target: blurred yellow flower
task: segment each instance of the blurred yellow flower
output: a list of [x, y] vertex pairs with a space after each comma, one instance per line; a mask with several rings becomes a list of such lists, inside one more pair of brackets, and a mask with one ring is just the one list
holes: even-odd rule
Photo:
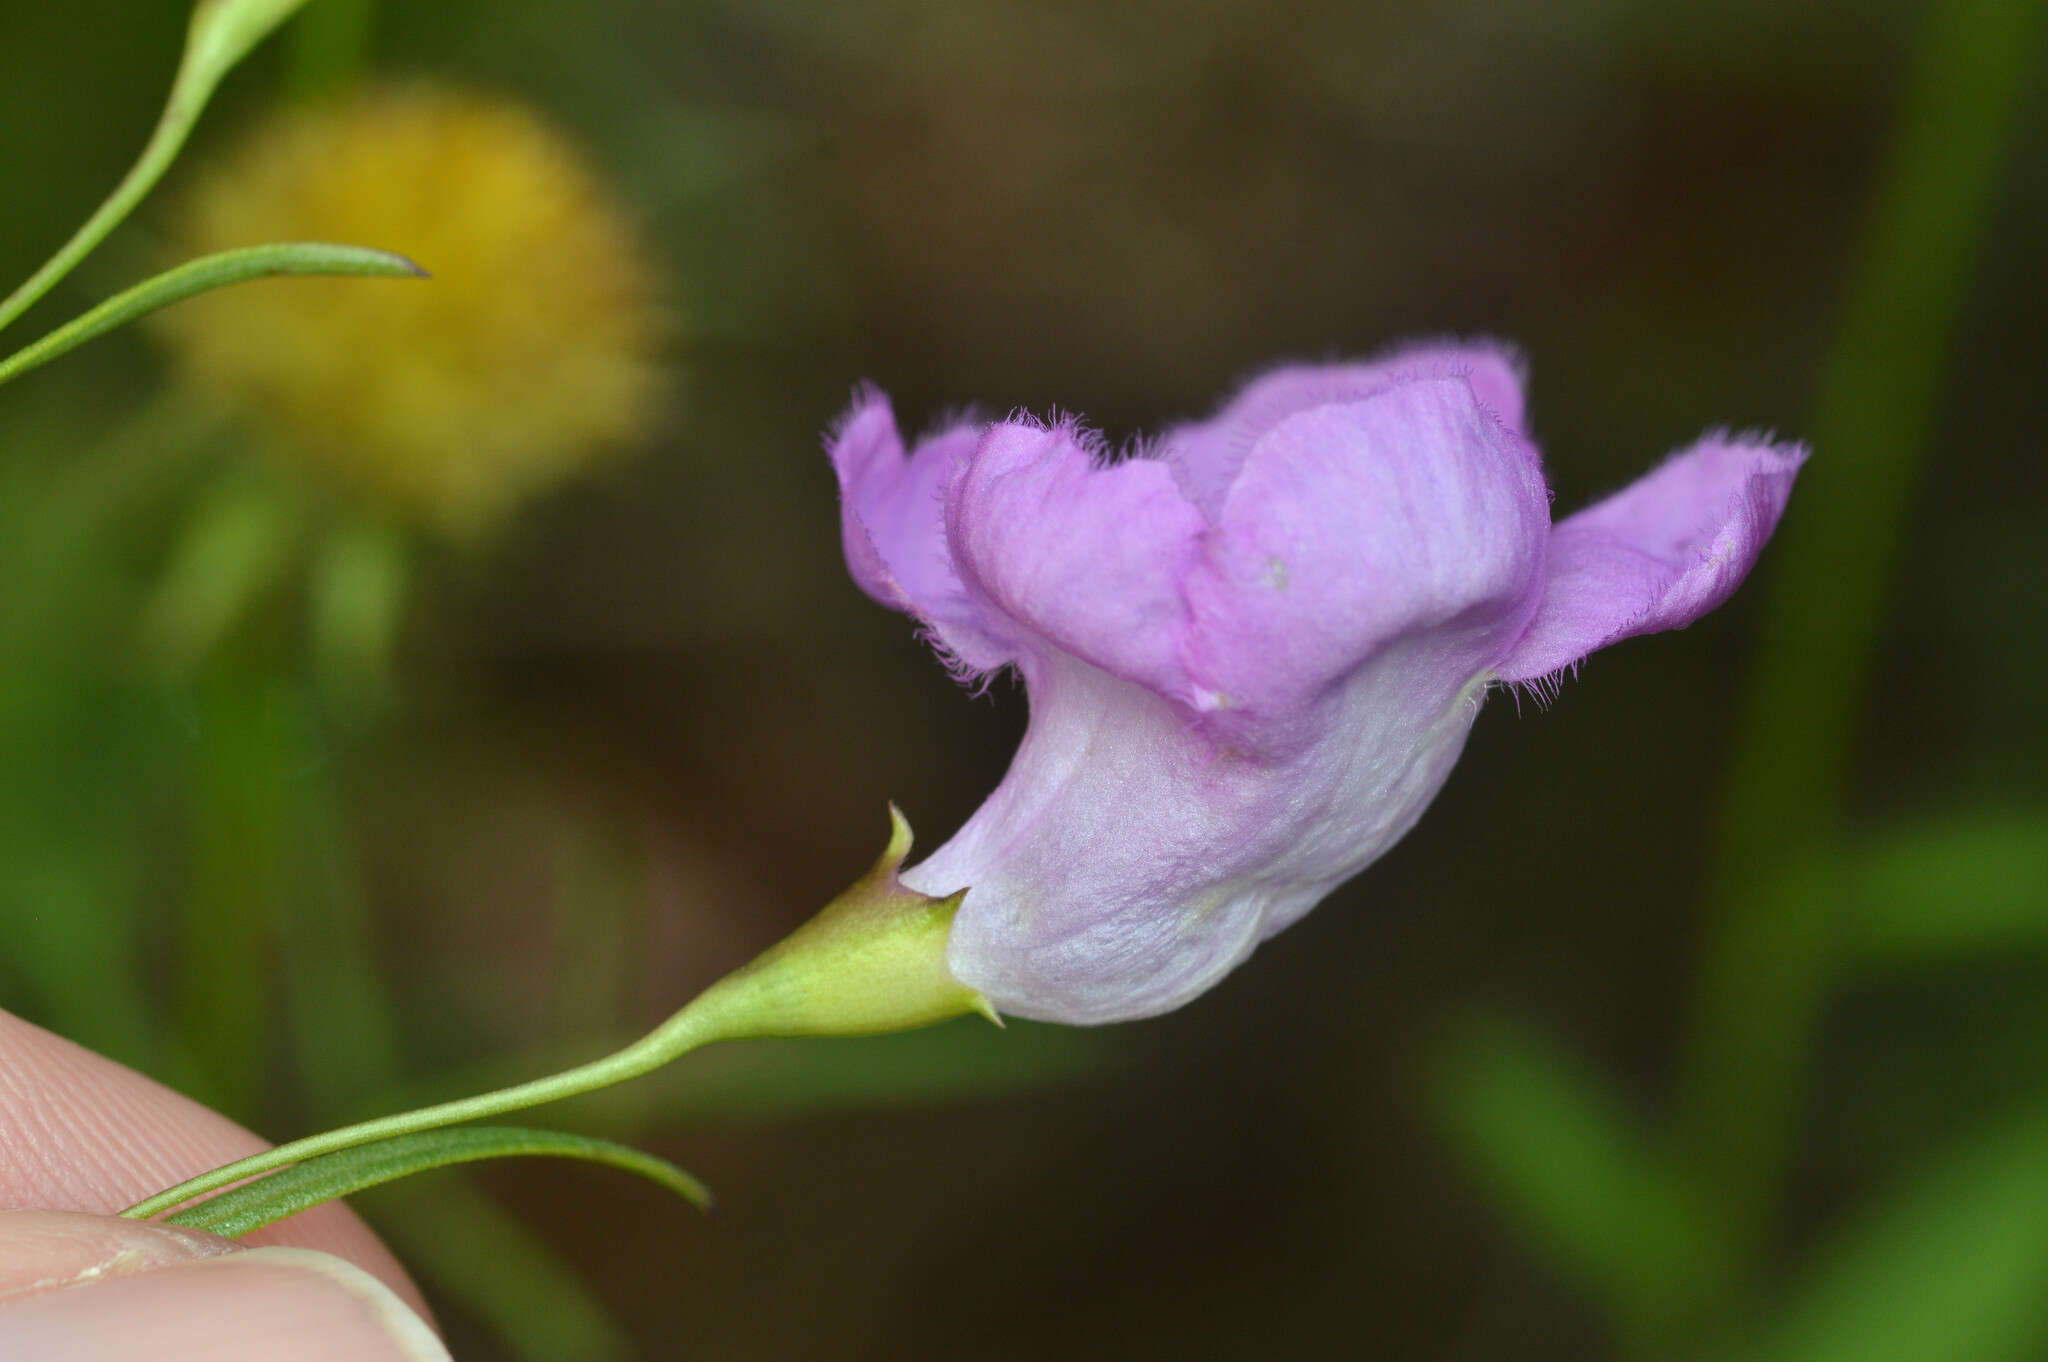
[[521, 501], [646, 431], [662, 384], [656, 358], [662, 322], [639, 241], [576, 151], [530, 112], [502, 99], [421, 86], [383, 91], [285, 115], [266, 125], [199, 183], [174, 222], [180, 252], [195, 254], [279, 239], [369, 243], [413, 257], [433, 278], [417, 286], [320, 279], [281, 280], [214, 293], [162, 313], [158, 329], [187, 380], [264, 422], [272, 441], [385, 507], [459, 536], [488, 528]]

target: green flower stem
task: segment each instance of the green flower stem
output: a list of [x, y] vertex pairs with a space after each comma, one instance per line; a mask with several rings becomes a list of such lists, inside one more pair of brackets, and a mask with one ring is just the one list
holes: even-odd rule
[[704, 1044], [720, 1039], [715, 1020], [698, 1010], [708, 993], [639, 1041], [614, 1054], [556, 1075], [484, 1094], [356, 1124], [297, 1140], [217, 1168], [130, 1206], [120, 1214], [129, 1218], [146, 1219], [236, 1182], [301, 1161], [374, 1142], [515, 1111], [601, 1089], [650, 1072]]
[[714, 984], [650, 1034], [609, 1056], [543, 1079], [302, 1138], [210, 1171], [141, 1201], [121, 1213], [133, 1219], [153, 1216], [235, 1182], [304, 1160], [382, 1140], [514, 1111], [601, 1089], [650, 1072], [705, 1044], [739, 1038], [870, 1034], [914, 1028], [974, 1011], [995, 1019], [988, 1000], [954, 980], [945, 967], [946, 940], [964, 891], [940, 900], [902, 887], [896, 875], [911, 845], [910, 827], [892, 807], [892, 835], [885, 854], [869, 872], [802, 927], [750, 963]]
[[151, 312], [207, 291], [265, 277], [289, 275], [332, 275], [424, 278], [426, 272], [406, 258], [389, 252], [356, 246], [301, 242], [270, 244], [229, 250], [193, 260], [151, 278], [119, 294], [0, 362], [0, 385], [38, 367], [92, 339]]
[[157, 183], [175, 159], [220, 81], [252, 48], [294, 12], [305, 0], [199, 0], [194, 9], [181, 63], [163, 111], [140, 157], [106, 200], [56, 254], [0, 304], [0, 331], [7, 327], [68, 274], [120, 224]]

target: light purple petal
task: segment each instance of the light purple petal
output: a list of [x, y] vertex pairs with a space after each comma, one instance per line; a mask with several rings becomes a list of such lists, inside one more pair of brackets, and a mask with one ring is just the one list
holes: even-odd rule
[[1403, 381], [1419, 378], [1465, 377], [1479, 403], [1508, 427], [1524, 435], [1523, 365], [1512, 349], [1487, 340], [1468, 344], [1428, 343], [1405, 347], [1369, 361], [1351, 364], [1282, 366], [1251, 381], [1211, 419], [1170, 428], [1162, 442], [1163, 456], [1188, 496], [1213, 520], [1248, 453], [1265, 434], [1293, 415], [1324, 405], [1356, 402]]
[[1007, 1012], [1083, 1025], [1154, 1014], [1193, 998], [1401, 837], [1420, 816], [1456, 762], [1495, 660], [1525, 628], [1540, 589], [1548, 505], [1535, 452], [1480, 405], [1464, 378], [1412, 379], [1360, 402], [1312, 407], [1280, 423], [1253, 450], [1215, 525], [1203, 520], [1156, 461], [1098, 467], [1067, 430], [996, 426], [953, 487], [953, 541], [971, 590], [1040, 640], [1024, 648], [1031, 724], [1008, 774], [980, 811], [905, 882], [934, 895], [968, 889], [948, 943], [951, 970]]
[[944, 528], [945, 489], [980, 439], [982, 426], [975, 422], [958, 422], [921, 441], [907, 457], [888, 398], [866, 388], [829, 436], [826, 444], [841, 488], [842, 537], [845, 555], [856, 583], [876, 601], [919, 618], [967, 670], [985, 671], [1009, 662], [1014, 650], [990, 628], [962, 585], [946, 546]]
[[[992, 425], [950, 489], [946, 518], [947, 539], [962, 578], [985, 618], [1000, 620], [1008, 637], [1029, 637], [1176, 700], [1188, 693], [1179, 658], [1187, 611], [1178, 587], [1204, 527], [1200, 513], [1181, 495], [1166, 467], [1154, 460], [1134, 459], [1104, 467], [1071, 426], [1044, 427], [1020, 420]], [[1027, 680], [1032, 680], [1032, 647], [1021, 648]]]
[[1802, 447], [1732, 439], [1715, 435], [1672, 457], [1657, 470], [1557, 525], [1552, 532], [1544, 597], [1530, 629], [1495, 671], [1507, 682], [1536, 681], [1573, 665], [1592, 652], [1631, 636], [1684, 627], [1725, 601], [1749, 572], [1779, 519], [1806, 453]]
[[970, 670], [1017, 662], [1028, 684], [1030, 723], [1008, 775], [965, 825], [904, 880], [933, 895], [966, 890], [948, 941], [949, 968], [1006, 1013], [1085, 1024], [1151, 1015], [1190, 1000], [1402, 837], [1444, 784], [1493, 680], [1533, 681], [1620, 637], [1689, 623], [1735, 589], [1780, 515], [1804, 451], [1716, 437], [1553, 530], [1539, 456], [1525, 435], [1518, 365], [1498, 347], [1412, 348], [1371, 364], [1282, 370], [1253, 383], [1212, 420], [1172, 431], [1151, 457], [1108, 463], [1076, 428], [1017, 421], [947, 430], [906, 457], [885, 402], [868, 395], [835, 437], [849, 563], [869, 593], [919, 615]]
[[1418, 644], [1404, 653], [1419, 659], [1413, 683], [1435, 705], [1491, 666], [1522, 632], [1535, 608], [1542, 579], [1549, 502], [1535, 450], [1483, 406], [1464, 377], [1408, 379], [1361, 401], [1309, 407], [1272, 428], [1251, 451], [1184, 586], [1194, 620], [1185, 662], [1213, 726], [1254, 744], [1312, 740], [1321, 721], [1315, 702], [1397, 641]]
[[968, 889], [951, 931], [947, 960], [956, 978], [986, 995], [1004, 1014], [1091, 1025], [1156, 1014], [1177, 1007], [1215, 984], [1267, 937], [1295, 920], [1407, 833], [1447, 777], [1480, 706], [1482, 682], [1449, 697], [1419, 698], [1402, 667], [1371, 667], [1342, 683], [1327, 708], [1333, 742], [1306, 748], [1277, 763], [1219, 749], [1159, 695], [1070, 658], [1054, 654], [1032, 678], [1030, 727], [1005, 779], [970, 821], [926, 862], [904, 873], [906, 884], [932, 895]]

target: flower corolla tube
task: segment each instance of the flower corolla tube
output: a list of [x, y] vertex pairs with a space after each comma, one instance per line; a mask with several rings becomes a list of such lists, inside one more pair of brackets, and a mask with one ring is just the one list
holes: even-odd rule
[[960, 420], [906, 449], [886, 397], [865, 389], [827, 440], [841, 488], [844, 549], [857, 584], [878, 601], [912, 615], [963, 678], [1016, 667], [1029, 695], [1029, 726], [1004, 780], [959, 832], [903, 880], [926, 894], [966, 892], [946, 945], [950, 971], [1005, 1013], [1087, 1025], [1164, 1013], [1198, 995], [1405, 835], [1446, 780], [1488, 690], [1504, 684], [1545, 690], [1589, 653], [1635, 635], [1683, 627], [1727, 599], [1752, 566], [1782, 512], [1805, 450], [1756, 438], [1709, 435], [1636, 482], [1553, 526], [1542, 461], [1525, 428], [1522, 374], [1511, 351], [1487, 344], [1413, 347], [1367, 363], [1281, 368], [1250, 383], [1209, 420], [1178, 426], [1130, 457], [1113, 458], [1075, 421]]

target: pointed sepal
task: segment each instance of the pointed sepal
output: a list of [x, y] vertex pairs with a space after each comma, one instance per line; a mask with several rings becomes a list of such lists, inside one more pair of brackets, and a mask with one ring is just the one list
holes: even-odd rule
[[988, 998], [955, 980], [947, 965], [947, 940], [965, 888], [943, 898], [923, 894], [902, 883], [900, 871], [913, 843], [910, 825], [892, 803], [890, 839], [882, 856], [867, 873], [792, 934], [706, 991], [670, 1023], [703, 1043], [715, 1039], [778, 1036], [861, 1035], [913, 1028], [972, 1012], [1001, 1024]]

